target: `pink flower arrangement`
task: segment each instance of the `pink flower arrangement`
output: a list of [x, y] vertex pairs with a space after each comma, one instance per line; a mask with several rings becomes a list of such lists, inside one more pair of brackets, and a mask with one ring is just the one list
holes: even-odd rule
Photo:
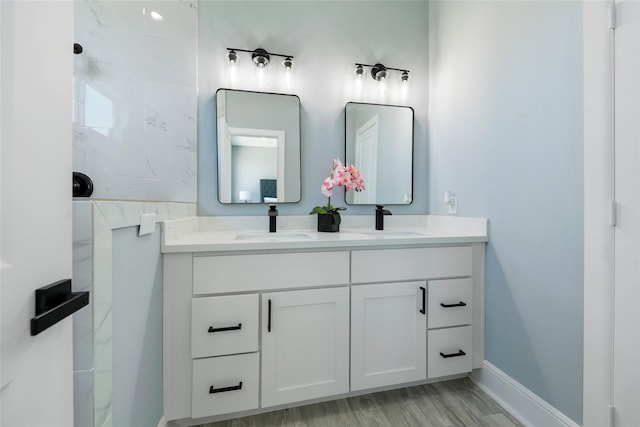
[[358, 169], [353, 165], [345, 165], [338, 159], [333, 159], [331, 175], [324, 180], [321, 186], [321, 193], [328, 198], [328, 203], [324, 206], [316, 206], [309, 214], [320, 214], [331, 213], [339, 226], [341, 219], [338, 211], [347, 209], [343, 207], [336, 207], [332, 206], [330, 200], [333, 193], [334, 187], [344, 187], [346, 192], [352, 190], [358, 192], [366, 190], [365, 182]]

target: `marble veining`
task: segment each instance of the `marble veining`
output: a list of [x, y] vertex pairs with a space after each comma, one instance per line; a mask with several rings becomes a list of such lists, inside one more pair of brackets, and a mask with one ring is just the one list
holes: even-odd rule
[[83, 54], [74, 55], [73, 170], [88, 174], [94, 181], [94, 198], [105, 199], [195, 202], [197, 181], [197, 1], [84, 1], [75, 3], [75, 41], [84, 46]]
[[[93, 333], [92, 312], [91, 308], [85, 308], [73, 314], [73, 359], [74, 381], [74, 425], [93, 425], [93, 406], [86, 404], [93, 401]], [[72, 285], [74, 292], [91, 290], [92, 260], [92, 205], [90, 201], [84, 200], [74, 200], [72, 207], [73, 222], [72, 227], [72, 252], [73, 256], [72, 277]]]
[[140, 213], [155, 213], [158, 221], [195, 216], [197, 206], [193, 203], [167, 203], [120, 201], [92, 201], [92, 216], [93, 232], [92, 237], [93, 259], [93, 291], [91, 300], [93, 312], [94, 396], [94, 414], [95, 426], [111, 426], [112, 397], [113, 387], [112, 382], [113, 344], [112, 307], [113, 259], [113, 229], [136, 226], [140, 224]]

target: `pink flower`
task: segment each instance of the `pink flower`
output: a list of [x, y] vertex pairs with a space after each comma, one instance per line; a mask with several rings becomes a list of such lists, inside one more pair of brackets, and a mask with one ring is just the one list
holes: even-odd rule
[[324, 181], [321, 187], [321, 191], [323, 195], [327, 197], [331, 197], [332, 195], [333, 187], [334, 183], [332, 179], [329, 177], [324, 180]]
[[322, 194], [327, 197], [331, 197], [333, 193], [333, 187], [336, 186], [345, 188], [345, 192], [352, 190], [357, 192], [365, 190], [365, 182], [358, 169], [353, 165], [345, 165], [337, 158], [332, 160], [332, 171], [330, 176], [325, 179], [321, 187]]
[[325, 179], [321, 186], [321, 193], [329, 199], [326, 206], [316, 206], [309, 214], [320, 213], [331, 213], [338, 218], [337, 222], [339, 223], [339, 211], [346, 209], [342, 207], [335, 207], [331, 205], [331, 197], [333, 193], [333, 188], [336, 186], [345, 188], [345, 192], [352, 190], [359, 192], [365, 190], [365, 184], [364, 179], [358, 169], [353, 165], [345, 165], [337, 158], [332, 160], [332, 168], [330, 176]]
[[[365, 188], [365, 183], [358, 169], [353, 165], [345, 165], [337, 158], [332, 161], [333, 164], [331, 176], [326, 180], [331, 180], [334, 186], [345, 187], [345, 191], [355, 190], [356, 191], [363, 191]], [[324, 195], [328, 192], [323, 191]]]

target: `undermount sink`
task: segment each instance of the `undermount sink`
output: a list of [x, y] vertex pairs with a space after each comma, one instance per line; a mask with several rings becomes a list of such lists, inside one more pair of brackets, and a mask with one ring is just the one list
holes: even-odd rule
[[268, 232], [248, 232], [244, 233], [240, 233], [235, 235], [235, 240], [252, 241], [286, 241], [309, 240], [311, 239], [311, 235], [304, 233], [282, 232], [276, 232], [272, 233]]
[[422, 236], [424, 234], [412, 231], [396, 230], [377, 230], [375, 231], [361, 232], [359, 233], [378, 238], [382, 238], [409, 237], [413, 237]]

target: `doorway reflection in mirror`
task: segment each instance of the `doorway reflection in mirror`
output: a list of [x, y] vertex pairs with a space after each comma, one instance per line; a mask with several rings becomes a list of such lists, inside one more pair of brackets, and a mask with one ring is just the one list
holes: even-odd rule
[[347, 103], [345, 117], [346, 138], [345, 142], [346, 162], [353, 164], [359, 169], [367, 183], [367, 191], [359, 193], [346, 193], [347, 204], [360, 204], [375, 205], [410, 204], [412, 200], [413, 172], [413, 109], [409, 107], [359, 103]]
[[[299, 100], [298, 96], [267, 93], [220, 89], [217, 93], [218, 198], [221, 203], [285, 203], [298, 202], [300, 198], [300, 143]], [[243, 192], [249, 192], [251, 197], [240, 197], [247, 195]]]

